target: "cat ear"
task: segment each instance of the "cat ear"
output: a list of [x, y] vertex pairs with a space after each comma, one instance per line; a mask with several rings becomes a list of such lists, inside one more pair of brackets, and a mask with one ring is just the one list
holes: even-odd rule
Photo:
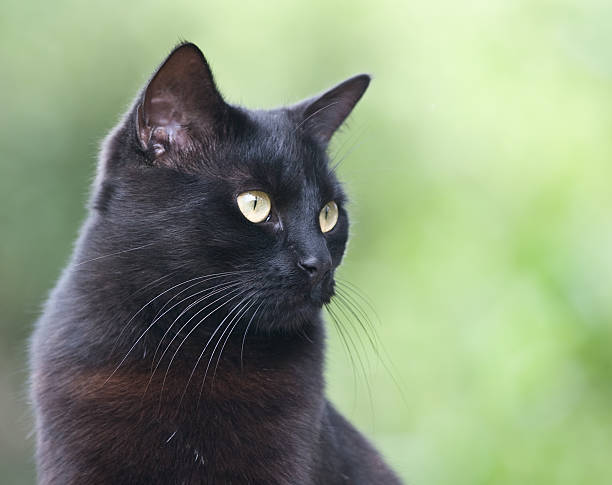
[[194, 44], [186, 43], [177, 47], [158, 69], [148, 85], [137, 109], [137, 132], [142, 148], [146, 151], [152, 151], [154, 157], [158, 158], [171, 149], [184, 149], [194, 142], [192, 136], [196, 133], [202, 135], [213, 132], [216, 126], [223, 117], [226, 106], [214, 83], [212, 73], [201, 51]]
[[309, 133], [317, 140], [322, 143], [327, 144], [335, 132], [349, 115], [369, 85], [371, 78], [366, 74], [360, 74], [344, 81], [323, 94], [300, 103], [293, 108], [299, 113], [298, 124], [303, 130]]

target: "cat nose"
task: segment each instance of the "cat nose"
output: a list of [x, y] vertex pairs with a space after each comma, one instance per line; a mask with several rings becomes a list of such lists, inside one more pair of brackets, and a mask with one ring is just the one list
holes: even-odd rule
[[319, 257], [312, 255], [303, 257], [298, 260], [298, 265], [310, 278], [313, 285], [328, 273], [331, 267], [331, 257]]

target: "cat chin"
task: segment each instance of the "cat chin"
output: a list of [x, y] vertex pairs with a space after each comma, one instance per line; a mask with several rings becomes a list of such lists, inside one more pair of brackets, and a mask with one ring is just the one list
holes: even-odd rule
[[334, 294], [334, 284], [332, 280], [328, 282], [321, 282], [309, 290], [306, 291], [289, 304], [289, 306], [305, 312], [319, 312], [325, 304], [329, 303]]
[[310, 300], [316, 305], [320, 308], [324, 305], [329, 303], [334, 294], [334, 287], [333, 283], [324, 286], [320, 285], [315, 286], [311, 291], [310, 296]]
[[285, 333], [300, 332], [304, 327], [319, 324], [321, 321], [322, 304], [317, 304], [311, 300], [306, 300], [302, 299], [298, 305], [294, 299], [287, 299], [281, 304], [277, 303], [272, 305], [265, 311], [260, 313], [260, 317], [257, 318], [256, 331], [258, 330], [265, 334], [270, 333]]
[[285, 332], [299, 332], [305, 327], [320, 323], [321, 321], [321, 315], [322, 307], [318, 306], [313, 306], [309, 308], [305, 307], [298, 309], [293, 309], [293, 312], [289, 314], [284, 318], [272, 323], [272, 328], [278, 330]]

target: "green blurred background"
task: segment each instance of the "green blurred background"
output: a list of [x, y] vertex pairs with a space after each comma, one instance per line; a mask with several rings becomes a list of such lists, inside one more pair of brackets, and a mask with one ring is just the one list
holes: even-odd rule
[[380, 317], [377, 333], [395, 367], [398, 387], [373, 354], [363, 354], [368, 378], [355, 378], [336, 331], [331, 330], [328, 380], [331, 399], [374, 440], [402, 476], [411, 484], [611, 484], [612, 440], [612, 3], [608, 0], [529, 0], [317, 2], [165, 2], [31, 2], [3, 0], [0, 22], [0, 482], [10, 484], [33, 483], [31, 423], [25, 397], [26, 341], [45, 295], [57, 279], [85, 213], [84, 208], [100, 142], [158, 63], [179, 39], [193, 40], [204, 49], [226, 99], [253, 107], [270, 107], [304, 98], [360, 71], [372, 72], [375, 80], [344, 131], [335, 138], [331, 152], [347, 155], [339, 170], [352, 196], [353, 235], [341, 276], [359, 286], [372, 300]]

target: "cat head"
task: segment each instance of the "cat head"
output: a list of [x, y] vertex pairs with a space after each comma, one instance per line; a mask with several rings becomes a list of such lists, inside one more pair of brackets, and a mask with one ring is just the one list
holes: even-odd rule
[[144, 246], [147, 250], [134, 252], [123, 274], [136, 274], [143, 284], [161, 274], [173, 274], [176, 282], [207, 276], [221, 278], [235, 290], [234, 303], [247, 299], [252, 309], [259, 308], [261, 325], [288, 327], [310, 319], [334, 294], [334, 270], [340, 263], [346, 246], [349, 225], [345, 195], [330, 165], [326, 152], [328, 142], [368, 87], [370, 76], [361, 75], [348, 79], [325, 93], [291, 106], [270, 110], [249, 110], [226, 103], [217, 89], [206, 59], [195, 45], [186, 43], [178, 46], [161, 65], [142, 92], [120, 126], [109, 136], [101, 158], [101, 165], [92, 204], [98, 236], [93, 245], [102, 251]]

